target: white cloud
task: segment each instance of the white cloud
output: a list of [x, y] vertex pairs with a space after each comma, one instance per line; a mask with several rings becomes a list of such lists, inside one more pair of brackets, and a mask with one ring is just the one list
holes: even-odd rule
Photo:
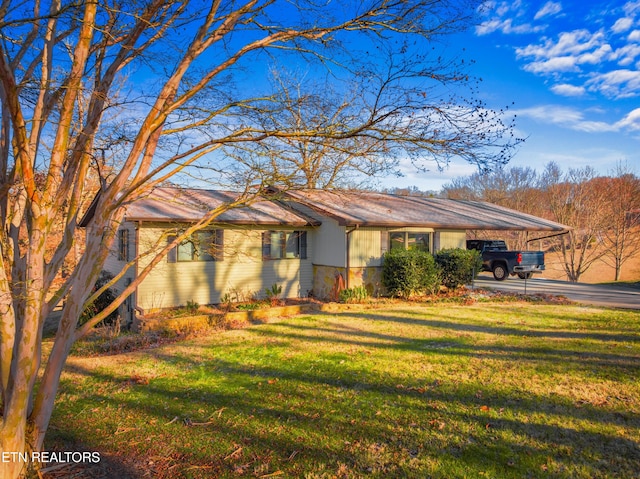
[[568, 53], [576, 54], [588, 51], [601, 45], [604, 38], [602, 32], [592, 33], [584, 29], [568, 32], [564, 32], [559, 35], [557, 44], [553, 46], [548, 55], [553, 56]]
[[632, 111], [623, 118], [623, 119], [616, 123], [616, 126], [621, 129], [627, 129], [635, 131], [640, 131], [640, 107]]
[[543, 17], [556, 14], [562, 12], [562, 5], [558, 2], [549, 1], [535, 14], [534, 19], [537, 20]]
[[500, 20], [493, 20], [484, 22], [477, 26], [476, 25], [475, 31], [477, 35], [481, 36], [486, 35], [492, 33], [500, 28], [501, 22]]
[[583, 116], [582, 112], [572, 108], [554, 105], [543, 105], [524, 109], [519, 109], [513, 112], [511, 112], [520, 117], [528, 117], [535, 120], [565, 125], [570, 124], [574, 124], [583, 120]]
[[[551, 90], [558, 95], [575, 97], [589, 92], [601, 94], [609, 98], [616, 99], [640, 96], [640, 40], [640, 0], [632, 0], [615, 9], [600, 11], [598, 18], [589, 14], [579, 24], [580, 28], [560, 30], [554, 36], [546, 35], [527, 45], [516, 46], [515, 54], [525, 71], [553, 79]], [[563, 5], [559, 1], [547, 0], [537, 11], [531, 9], [533, 2], [527, 4], [519, 0], [514, 4], [499, 0], [484, 4], [484, 22], [476, 28], [477, 35], [485, 35], [493, 32], [510, 33], [532, 33], [564, 26], [552, 21], [553, 16], [564, 13]], [[548, 26], [530, 23], [542, 18], [550, 20]], [[565, 26], [571, 20], [571, 16], [565, 16]], [[596, 29], [592, 28], [593, 24], [601, 25]]]
[[584, 120], [571, 126], [572, 129], [579, 131], [590, 133], [614, 132], [619, 130], [615, 125], [611, 125], [605, 122], [599, 121], [592, 121]]
[[541, 31], [543, 27], [537, 27], [527, 23], [514, 25], [512, 19], [507, 19], [503, 20], [499, 19], [493, 19], [482, 23], [475, 28], [476, 34], [480, 36], [486, 35], [498, 31], [504, 34], [520, 34], [535, 33]]
[[624, 5], [623, 9], [628, 16], [635, 14], [636, 12], [640, 12], [640, 0], [635, 0], [637, 1], [632, 1], [628, 2]]
[[599, 65], [606, 61], [618, 58], [620, 54], [616, 54], [610, 44], [606, 42], [606, 37], [602, 31], [593, 33], [583, 29], [559, 33], [557, 40], [543, 38], [541, 43], [529, 45], [521, 48], [516, 48], [516, 58], [531, 59], [523, 68], [527, 71], [539, 74], [551, 74], [575, 72], [580, 72], [583, 65]]
[[624, 17], [617, 20], [613, 26], [611, 30], [615, 33], [622, 33], [627, 31], [632, 27], [633, 23], [633, 19], [628, 17]]
[[568, 72], [575, 72], [579, 71], [576, 57], [565, 56], [567, 57], [558, 57], [543, 61], [532, 62], [525, 66], [524, 69], [533, 73], [543, 74], [545, 73]]
[[568, 84], [558, 84], [551, 87], [552, 92], [560, 96], [575, 97], [585, 95], [586, 91], [585, 87], [581, 86], [577, 86]]
[[613, 54], [613, 58], [617, 60], [620, 66], [627, 66], [631, 64], [635, 61], [636, 57], [640, 56], [640, 45], [634, 44], [626, 45], [616, 50]]
[[576, 63], [582, 64], [587, 63], [596, 64], [600, 63], [605, 60], [612, 57], [613, 49], [609, 44], [604, 44], [594, 51], [579, 56]]
[[487, 19], [475, 28], [475, 33], [480, 36], [486, 35], [498, 31], [504, 34], [520, 34], [535, 33], [543, 30], [545, 26], [535, 26], [519, 20], [524, 16], [526, 12], [521, 1], [518, 0], [514, 2], [502, 2], [498, 3], [493, 1], [483, 3], [479, 10], [483, 15]]
[[597, 91], [608, 97], [616, 99], [634, 97], [640, 95], [640, 71], [636, 70], [622, 69], [612, 71], [595, 75], [587, 83], [588, 88], [593, 91]]
[[535, 45], [529, 45], [523, 48], [516, 48], [516, 55], [519, 57], [528, 57], [532, 56], [538, 59], [549, 59], [560, 56], [569, 55], [576, 55], [599, 48], [603, 43], [604, 37], [602, 32], [591, 33], [587, 30], [582, 29], [569, 32], [564, 32], [559, 35], [557, 42], [547, 38], [543, 38], [541, 44]]
[[518, 110], [514, 112], [518, 117], [523, 117], [530, 118], [541, 123], [557, 125], [561, 127], [577, 131], [592, 133], [598, 133], [628, 131], [640, 131], [640, 108], [635, 109], [626, 115], [619, 121], [612, 123], [587, 119], [584, 112], [573, 108], [555, 105], [541, 105], [539, 106]]

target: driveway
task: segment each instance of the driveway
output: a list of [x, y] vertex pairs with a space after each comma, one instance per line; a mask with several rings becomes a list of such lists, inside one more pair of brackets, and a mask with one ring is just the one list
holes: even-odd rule
[[617, 285], [599, 285], [535, 278], [530, 279], [525, 281], [516, 277], [510, 277], [506, 280], [501, 282], [493, 279], [492, 275], [483, 273], [474, 281], [474, 287], [522, 293], [541, 293], [565, 296], [571, 300], [581, 303], [603, 306], [640, 310], [640, 290]]

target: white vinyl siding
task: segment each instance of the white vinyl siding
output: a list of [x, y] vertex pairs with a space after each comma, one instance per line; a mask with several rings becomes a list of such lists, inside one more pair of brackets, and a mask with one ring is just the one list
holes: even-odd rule
[[308, 258], [312, 258], [313, 264], [324, 266], [341, 267], [346, 267], [346, 231], [345, 227], [341, 226], [334, 220], [326, 218], [319, 227], [315, 228], [308, 236], [309, 238], [313, 237], [313, 243], [314, 247], [308, 252]]
[[[125, 221], [119, 227], [116, 233], [113, 244], [107, 257], [104, 264], [103, 269], [113, 276], [118, 275], [128, 263], [133, 261], [136, 257], [138, 247], [136, 226], [134, 223]], [[117, 294], [123, 291], [133, 280], [136, 274], [136, 267], [133, 263], [124, 275], [111, 289]], [[131, 294], [119, 308], [119, 314], [124, 322], [127, 323], [132, 319], [133, 311], [135, 304], [135, 294]]]
[[[184, 305], [190, 300], [201, 304], [218, 304], [226, 293], [248, 299], [253, 296], [264, 297], [264, 290], [275, 284], [282, 286], [282, 297], [295, 297], [306, 296], [312, 288], [313, 272], [311, 260], [262, 261], [262, 230], [252, 229], [224, 229], [224, 256], [222, 261], [199, 261], [171, 263], [165, 260], [160, 262], [138, 287], [138, 305], [144, 309], [163, 308]], [[140, 230], [141, 243], [153, 244], [162, 233], [162, 229], [145, 227]], [[307, 249], [312, 252], [312, 241], [310, 236], [307, 241]], [[139, 266], [141, 270], [144, 266], [141, 260]]]
[[364, 228], [360, 228], [351, 232], [350, 243], [350, 267], [365, 267], [382, 266], [382, 261], [381, 233], [380, 229]]
[[[137, 254], [136, 235], [135, 225], [130, 222], [123, 222], [116, 233], [113, 245], [106, 260], [103, 268], [114, 276], [120, 273], [129, 261], [133, 260]], [[130, 282], [135, 275], [135, 268], [133, 265], [115, 287], [120, 292], [124, 287], [126, 281]], [[124, 236], [126, 243], [125, 251], [121, 247], [121, 241]], [[126, 258], [120, 255], [126, 252]]]

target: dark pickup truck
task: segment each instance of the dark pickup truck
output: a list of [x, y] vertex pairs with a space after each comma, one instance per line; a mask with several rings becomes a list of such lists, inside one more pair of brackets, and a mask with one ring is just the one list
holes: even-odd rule
[[480, 251], [482, 255], [483, 265], [483, 271], [491, 271], [495, 279], [499, 281], [504, 281], [510, 275], [517, 275], [523, 279], [530, 278], [532, 274], [541, 272], [545, 269], [544, 260], [544, 253], [541, 251], [508, 251], [505, 241], [499, 240], [467, 240], [467, 249], [474, 249]]

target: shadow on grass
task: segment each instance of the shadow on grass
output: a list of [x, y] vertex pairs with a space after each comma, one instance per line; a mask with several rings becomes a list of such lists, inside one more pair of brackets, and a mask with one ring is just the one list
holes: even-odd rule
[[130, 456], [128, 459], [107, 451], [100, 444], [100, 440], [96, 440], [89, 435], [80, 436], [70, 429], [59, 426], [49, 428], [47, 439], [47, 445], [54, 446], [47, 448], [49, 452], [55, 451], [62, 452], [97, 452], [100, 456], [99, 462], [58, 463], [43, 464], [39, 475], [40, 479], [66, 479], [70, 478], [79, 479], [136, 479], [144, 477], [144, 471], [141, 465], [133, 465]]
[[[438, 312], [438, 318], [444, 318], [449, 320], [436, 319], [419, 310], [397, 310], [390, 314], [380, 314], [370, 313], [354, 315], [353, 313], [338, 313], [333, 315], [339, 318], [362, 318], [381, 321], [402, 323], [456, 331], [502, 335], [522, 336], [555, 339], [580, 339], [613, 342], [640, 342], [640, 333], [617, 334], [588, 331], [577, 331], [555, 330], [536, 328], [527, 324], [523, 324], [522, 328], [498, 326], [483, 324], [470, 324], [460, 322], [460, 318], [446, 316], [443, 312]], [[531, 314], [535, 317], [535, 312]], [[407, 315], [412, 317], [407, 319]]]
[[[425, 338], [398, 336], [373, 332], [351, 327], [344, 324], [334, 323], [331, 328], [310, 325], [281, 323], [277, 328], [265, 328], [260, 331], [260, 335], [295, 341], [308, 341], [320, 343], [336, 343], [378, 349], [390, 349], [428, 354], [435, 353], [443, 355], [488, 358], [510, 361], [516, 360], [537, 363], [547, 363], [557, 366], [565, 367], [570, 364], [582, 370], [600, 369], [600, 373], [622, 371], [626, 374], [640, 376], [640, 360], [636, 354], [622, 354], [588, 351], [577, 349], [559, 348], [557, 344], [546, 347], [526, 347], [497, 344], [482, 345], [463, 337], [445, 336], [434, 338]], [[546, 337], [528, 329], [519, 329], [466, 326], [448, 322], [427, 320], [409, 320], [408, 322], [429, 328], [434, 328], [451, 332], [462, 331], [480, 332], [497, 336], [508, 336], [531, 337]], [[381, 317], [369, 314], [367, 319], [381, 319]], [[340, 315], [340, 319], [356, 318], [350, 315]], [[455, 324], [455, 329], [446, 326], [450, 324]], [[386, 317], [385, 321], [395, 321]]]
[[[244, 359], [238, 351], [234, 360], [224, 359], [222, 349], [232, 346], [192, 346], [195, 355], [211, 359], [196, 361], [186, 356], [165, 355], [162, 349], [147, 352], [148, 356], [184, 371], [180, 381], [160, 377], [145, 384], [132, 383], [126, 375], [108, 374], [71, 366], [70, 371], [112, 386], [109, 390], [85, 395], [79, 400], [87, 406], [98, 404], [122, 411], [155, 423], [154, 427], [135, 426], [148, 436], [156, 436], [165, 441], [164, 447], [173, 451], [164, 469], [172, 469], [172, 476], [155, 469], [155, 477], [188, 477], [187, 468], [201, 468], [213, 477], [231, 477], [247, 468], [266, 463], [292, 477], [304, 476], [311, 464], [321, 471], [345, 463], [357, 474], [412, 476], [410, 464], [427, 456], [434, 461], [460, 463], [470, 471], [488, 470], [501, 477], [522, 477], [522, 468], [511, 471], [514, 454], [528, 471], [550, 457], [567, 469], [582, 467], [587, 477], [610, 474], [625, 477], [640, 460], [638, 443], [614, 433], [599, 432], [583, 424], [598, 424], [640, 430], [640, 417], [636, 412], [607, 410], [587, 404], [578, 406], [568, 398], [525, 392], [503, 391], [471, 380], [468, 384], [447, 383], [447, 379], [415, 374], [415, 384], [422, 387], [400, 386], [407, 376], [376, 375], [365, 365], [357, 368], [345, 351], [326, 353], [319, 347], [316, 357], [283, 360], [270, 350], [285, 351], [292, 342], [327, 342], [380, 349], [401, 350], [423, 353], [425, 362], [437, 360], [442, 355], [516, 356], [517, 360], [554, 362], [571, 358], [576, 352], [505, 346], [480, 347], [447, 338], [447, 348], [429, 348], [442, 340], [411, 338], [362, 330], [334, 323], [333, 327], [283, 323], [256, 328], [255, 334], [268, 340], [264, 352], [256, 351]], [[639, 368], [629, 356], [596, 354], [591, 358], [595, 367]], [[222, 449], [213, 450], [208, 447], [180, 447], [180, 439], [197, 435], [222, 443]], [[371, 447], [395, 449], [395, 459], [372, 459]], [[501, 328], [481, 328], [481, 332], [510, 335], [523, 331]], [[470, 429], [458, 439], [451, 439], [452, 430], [464, 427]], [[582, 423], [582, 428], [566, 424], [567, 420]], [[444, 328], [448, 321], [436, 321], [436, 328]], [[292, 456], [309, 461], [302, 467]], [[583, 364], [583, 356], [571, 360]], [[151, 446], [141, 454], [153, 454]], [[424, 326], [434, 327], [429, 320]]]

